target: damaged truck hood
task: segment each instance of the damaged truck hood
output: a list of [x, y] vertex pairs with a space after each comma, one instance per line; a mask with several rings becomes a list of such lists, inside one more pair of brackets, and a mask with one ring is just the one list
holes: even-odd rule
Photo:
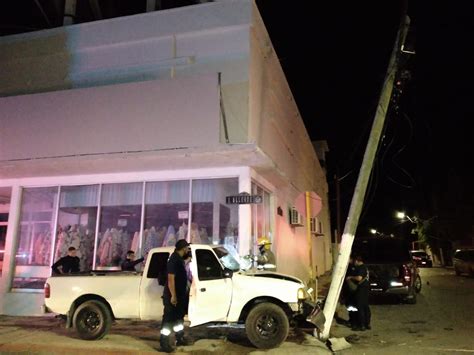
[[258, 277], [270, 278], [283, 280], [295, 282], [299, 284], [304, 284], [301, 280], [295, 277], [284, 274], [274, 272], [262, 271], [246, 271], [248, 272], [243, 272], [242, 274], [247, 276]]

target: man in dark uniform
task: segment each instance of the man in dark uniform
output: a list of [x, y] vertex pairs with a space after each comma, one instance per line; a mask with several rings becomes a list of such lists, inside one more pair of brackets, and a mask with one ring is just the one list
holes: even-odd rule
[[135, 253], [132, 249], [127, 252], [126, 259], [122, 262], [121, 267], [122, 271], [136, 271], [135, 266], [140, 263], [143, 262], [144, 258], [143, 257], [136, 260], [135, 259]]
[[[346, 307], [348, 312], [349, 318], [348, 322], [346, 324], [351, 328], [356, 326], [357, 322], [357, 313], [355, 301], [355, 292], [350, 290], [346, 281], [343, 286], [342, 292], [344, 303]], [[349, 261], [348, 267], [346, 273], [346, 278], [350, 276], [356, 276], [356, 268], [353, 255], [351, 255]]]
[[354, 296], [355, 300], [355, 305], [357, 309], [357, 324], [352, 329], [356, 331], [363, 331], [367, 329], [371, 329], [370, 323], [371, 317], [371, 313], [369, 305], [369, 272], [367, 266], [365, 265], [361, 256], [356, 256], [355, 261], [356, 268], [355, 269], [355, 275], [347, 277], [357, 282], [358, 286]]
[[72, 246], [68, 248], [68, 255], [61, 258], [56, 262], [52, 266], [53, 274], [56, 275], [61, 274], [76, 273], [80, 271], [79, 265], [80, 261], [79, 257], [76, 256], [76, 248]]
[[170, 257], [167, 264], [167, 281], [163, 295], [164, 312], [162, 322], [160, 341], [161, 350], [165, 352], [171, 352], [175, 350], [171, 347], [169, 336], [173, 330], [175, 333], [178, 346], [190, 344], [184, 339], [184, 317], [187, 312], [189, 297], [187, 286], [188, 277], [186, 272], [184, 260], [190, 252], [188, 241], [181, 239], [175, 244], [175, 250]]

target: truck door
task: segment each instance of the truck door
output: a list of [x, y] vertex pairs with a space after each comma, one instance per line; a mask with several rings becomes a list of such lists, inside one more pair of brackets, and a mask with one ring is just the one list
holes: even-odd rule
[[163, 302], [162, 297], [166, 280], [167, 270], [167, 263], [170, 253], [168, 252], [156, 252], [151, 257], [146, 273], [142, 277], [140, 288], [140, 318], [143, 320], [160, 320], [163, 315]]
[[215, 321], [226, 321], [227, 315], [230, 307], [232, 295], [232, 278], [223, 278], [223, 268], [214, 252], [210, 249], [195, 249], [193, 252], [193, 260], [191, 268], [193, 276], [193, 280], [190, 292], [189, 311], [188, 309], [190, 325], [193, 326]]

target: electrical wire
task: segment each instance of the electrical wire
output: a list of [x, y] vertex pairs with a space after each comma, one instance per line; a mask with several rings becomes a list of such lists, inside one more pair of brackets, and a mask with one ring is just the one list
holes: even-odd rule
[[398, 163], [395, 158], [402, 153], [406, 148], [411, 141], [413, 137], [413, 125], [409, 117], [406, 113], [403, 113], [403, 117], [407, 120], [408, 124], [409, 124], [410, 130], [408, 141], [408, 142], [403, 145], [392, 157], [392, 163], [406, 176], [407, 176], [410, 181], [411, 184], [409, 185], [404, 184], [396, 180], [391, 176], [389, 175], [387, 176], [388, 180], [402, 187], [410, 189], [414, 188], [416, 186], [416, 182], [409, 172], [400, 165]]
[[384, 156], [387, 153], [382, 154], [382, 158], [380, 162], [378, 159], [380, 153], [383, 149], [383, 141], [385, 137], [390, 117], [389, 116], [384, 125], [381, 134], [381, 141], [380, 141], [376, 151], [373, 164], [373, 168], [369, 179], [368, 186], [366, 194], [364, 198], [363, 208], [360, 217], [361, 221], [367, 214], [373, 201], [374, 201], [376, 194], [382, 167], [381, 161], [383, 162]]
[[[373, 118], [372, 116], [374, 111], [378, 108], [380, 104], [378, 103], [379, 99], [378, 96], [371, 99], [370, 105], [367, 111], [367, 120], [365, 120], [362, 131], [358, 136], [358, 139], [353, 147], [349, 156], [346, 162], [354, 163], [356, 161], [355, 156], [359, 153], [359, 149], [363, 140], [363, 138], [367, 136], [367, 132], [368, 132], [373, 123]], [[355, 171], [357, 167], [350, 167], [346, 173], [344, 173], [342, 178], [338, 178], [339, 182], [343, 180]], [[342, 166], [346, 166], [346, 163], [343, 163]]]
[[347, 177], [354, 172], [354, 169], [352, 169], [343, 176], [339, 178], [336, 179], [340, 182], [342, 181]]

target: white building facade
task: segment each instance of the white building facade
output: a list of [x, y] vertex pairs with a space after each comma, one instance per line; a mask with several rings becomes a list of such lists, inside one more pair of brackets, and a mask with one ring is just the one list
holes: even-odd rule
[[[326, 180], [257, 8], [252, 0], [216, 2], [0, 38], [0, 218], [1, 277], [0, 290], [0, 314], [40, 315], [43, 302], [42, 288], [54, 261], [65, 254], [69, 246], [76, 246], [81, 260], [81, 270], [117, 268], [129, 248], [144, 256], [151, 247], [173, 244], [183, 237], [193, 243], [224, 244], [242, 256], [257, 253], [256, 241], [263, 235], [271, 240], [279, 271], [308, 280], [309, 273], [308, 243], [312, 243], [314, 274], [319, 275], [329, 270], [332, 262]], [[316, 197], [314, 216], [320, 227], [308, 242], [305, 226], [290, 224], [289, 212], [306, 190]], [[262, 204], [229, 204], [226, 198], [241, 193], [262, 196]]]

